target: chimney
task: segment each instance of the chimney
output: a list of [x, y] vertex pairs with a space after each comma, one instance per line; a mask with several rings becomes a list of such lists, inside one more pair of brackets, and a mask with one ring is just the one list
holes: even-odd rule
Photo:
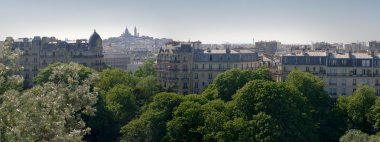
[[303, 48], [301, 52], [302, 55], [305, 55], [305, 50], [307, 49]]
[[350, 49], [348, 53], [350, 58], [352, 57], [352, 51]]
[[226, 53], [230, 53], [231, 51], [229, 47], [226, 48]]
[[209, 48], [207, 48], [207, 52], [210, 53], [211, 51], [211, 49]]

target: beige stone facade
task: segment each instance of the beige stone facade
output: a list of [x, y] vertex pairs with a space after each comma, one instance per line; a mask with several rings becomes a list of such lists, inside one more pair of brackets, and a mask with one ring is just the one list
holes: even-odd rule
[[170, 88], [180, 94], [201, 93], [208, 84], [210, 84], [217, 75], [231, 68], [254, 69], [260, 66], [260, 62], [257, 53], [245, 49], [241, 50], [235, 50], [225, 49], [221, 50], [201, 49], [201, 42], [194, 42], [192, 43], [177, 43], [169, 44], [165, 47], [161, 48], [157, 58], [157, 74], [160, 84], [165, 88]]
[[318, 76], [323, 80], [325, 85], [324, 88], [326, 92], [328, 92], [333, 102], [334, 102], [339, 95], [351, 95], [356, 89], [358, 85], [362, 84], [366, 84], [370, 86], [375, 88], [376, 95], [380, 96], [380, 59], [378, 55], [365, 53], [345, 53], [341, 54], [337, 53], [319, 52], [310, 52], [306, 53], [291, 54], [283, 56], [281, 60], [281, 64], [278, 69], [280, 74], [278, 81], [285, 81], [288, 73], [292, 70], [296, 68], [302, 71], [308, 72]]
[[24, 85], [26, 87], [30, 87], [34, 85], [33, 80], [35, 76], [41, 68], [43, 68], [54, 62], [64, 62], [62, 63], [76, 62], [92, 68], [99, 71], [103, 69], [105, 65], [103, 61], [103, 53], [102, 40], [98, 34], [95, 32], [91, 36], [88, 43], [84, 38], [83, 40], [69, 41], [61, 41], [53, 37], [43, 37], [41, 38], [37, 36], [32, 39], [24, 38], [19, 39], [7, 38], [12, 44], [13, 49], [19, 48], [22, 52], [22, 54], [20, 59], [20, 63], [23, 67], [22, 74], [25, 80]]

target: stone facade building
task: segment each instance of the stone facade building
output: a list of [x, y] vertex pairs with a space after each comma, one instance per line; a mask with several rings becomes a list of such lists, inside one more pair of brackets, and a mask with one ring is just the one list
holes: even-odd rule
[[30, 87], [34, 85], [33, 79], [40, 69], [45, 67], [52, 63], [57, 62], [69, 63], [70, 62], [76, 62], [84, 65], [99, 71], [103, 69], [105, 65], [103, 59], [103, 53], [102, 40], [100, 36], [94, 31], [90, 38], [88, 43], [86, 39], [82, 39], [74, 41], [62, 41], [57, 39], [53, 37], [42, 37], [36, 36], [32, 39], [26, 38], [15, 39], [11, 38], [7, 38], [12, 44], [13, 49], [19, 48], [22, 52], [22, 54], [19, 62], [23, 67], [22, 74], [25, 80], [23, 85], [26, 87]]
[[131, 57], [128, 56], [127, 53], [119, 52], [104, 52], [104, 61], [107, 66], [115, 68], [119, 68], [124, 70], [128, 70], [128, 64], [132, 63], [131, 62]]
[[254, 69], [260, 66], [258, 54], [246, 49], [234, 50], [230, 49], [216, 50], [207, 49], [205, 50], [201, 49], [201, 42], [184, 43], [174, 42], [161, 48], [157, 57], [157, 74], [160, 84], [165, 88], [170, 88], [180, 94], [201, 93], [206, 86], [211, 83], [214, 78], [219, 74], [231, 68]]
[[370, 53], [331, 53], [327, 51], [325, 52], [306, 52], [294, 53], [287, 55], [281, 57], [281, 64], [278, 69], [280, 74], [278, 78], [279, 81], [285, 81], [288, 73], [293, 69], [297, 68], [303, 71], [311, 73], [320, 77], [325, 83], [324, 89], [328, 92], [334, 103], [339, 95], [351, 95], [355, 91], [357, 86], [361, 84], [367, 84], [375, 88], [376, 95], [380, 96], [380, 56], [375, 54], [374, 52]]
[[276, 51], [281, 47], [281, 43], [277, 41], [260, 41], [255, 43], [255, 48], [256, 52], [260, 53], [261, 54], [265, 54], [271, 56], [275, 55]]

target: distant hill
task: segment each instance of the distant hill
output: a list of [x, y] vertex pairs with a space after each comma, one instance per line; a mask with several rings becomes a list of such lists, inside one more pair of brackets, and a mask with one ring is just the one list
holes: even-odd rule
[[103, 47], [106, 49], [116, 49], [131, 50], [135, 49], [144, 48], [153, 50], [164, 45], [169, 42], [170, 42], [174, 41], [172, 39], [162, 38], [157, 38], [146, 36], [140, 36], [140, 35], [137, 31], [136, 27], [135, 27], [133, 36], [129, 31], [127, 27], [123, 34], [122, 34], [118, 37], [112, 37], [103, 40]]

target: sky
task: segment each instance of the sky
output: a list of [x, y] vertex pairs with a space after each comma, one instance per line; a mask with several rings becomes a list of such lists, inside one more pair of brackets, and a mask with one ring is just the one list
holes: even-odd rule
[[200, 40], [204, 43], [252, 43], [253, 39], [257, 41], [276, 40], [286, 44], [308, 44], [319, 41], [346, 43], [360, 41], [380, 40], [380, 0], [374, 0], [0, 0], [0, 41], [9, 36], [16, 38], [39, 36], [54, 36], [61, 39], [78, 39], [89, 38], [95, 28], [103, 39], [121, 35], [127, 26], [132, 33], [135, 25], [141, 35], [146, 35], [161, 38], [171, 38], [175, 40], [188, 41]]

